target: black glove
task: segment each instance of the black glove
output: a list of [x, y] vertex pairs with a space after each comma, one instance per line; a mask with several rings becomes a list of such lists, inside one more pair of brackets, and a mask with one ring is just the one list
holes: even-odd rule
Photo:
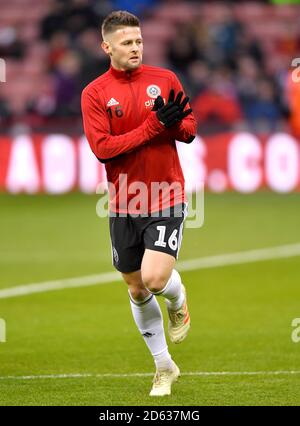
[[160, 96], [158, 96], [155, 100], [154, 105], [152, 109], [152, 111], [157, 111], [158, 109], [163, 107], [164, 106], [164, 102], [162, 97]]
[[175, 100], [175, 93], [173, 89], [171, 89], [168, 100], [168, 103], [165, 105], [160, 107], [162, 99], [160, 96], [156, 99], [156, 105], [153, 106], [158, 108], [156, 114], [159, 120], [164, 126], [168, 128], [180, 121], [192, 112], [192, 109], [189, 109], [185, 112], [184, 109], [190, 99], [186, 96], [182, 102], [181, 101], [183, 95], [183, 91], [178, 93]]
[[162, 100], [158, 99], [162, 97], [158, 97], [156, 102], [156, 106], [154, 104], [154, 108], [157, 106], [158, 108], [156, 112], [157, 117], [160, 122], [166, 127], [168, 128], [175, 124], [178, 120], [180, 115], [180, 111], [178, 105], [175, 105], [174, 100], [174, 91], [173, 88], [170, 92], [169, 98], [167, 104], [159, 107], [160, 104], [161, 106], [161, 101]]
[[[181, 113], [179, 120], [180, 121], [187, 116], [192, 112], [192, 109], [190, 107], [188, 110], [184, 111], [184, 109], [189, 101], [189, 97], [185, 97], [183, 101], [181, 103], [181, 99], [183, 95], [183, 92], [179, 92], [174, 103], [177, 104]], [[190, 144], [195, 138], [195, 135], [192, 135], [186, 140], [182, 142]]]

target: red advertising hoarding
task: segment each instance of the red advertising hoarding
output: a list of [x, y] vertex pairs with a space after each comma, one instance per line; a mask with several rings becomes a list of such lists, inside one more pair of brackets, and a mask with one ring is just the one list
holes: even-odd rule
[[[250, 133], [237, 133], [212, 136], [203, 138], [198, 135], [192, 144], [177, 143], [178, 150], [186, 181], [186, 191], [193, 191], [201, 187], [204, 180], [206, 189], [215, 192], [222, 192], [228, 190], [233, 190], [245, 193], [249, 193], [266, 188], [277, 192], [286, 193], [300, 190], [300, 142], [288, 133], [278, 133], [259, 137]], [[51, 134], [47, 135], [23, 135], [13, 138], [0, 137], [0, 188], [1, 192], [18, 193], [22, 192], [32, 194], [42, 192], [54, 194], [61, 194], [76, 190], [88, 193], [95, 193], [98, 183], [106, 183], [106, 175], [104, 165], [98, 162], [92, 153], [84, 136], [75, 138], [62, 134]]]

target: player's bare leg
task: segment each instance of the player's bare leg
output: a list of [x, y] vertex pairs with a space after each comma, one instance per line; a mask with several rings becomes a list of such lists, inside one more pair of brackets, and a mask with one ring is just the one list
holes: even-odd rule
[[149, 292], [144, 285], [142, 279], [141, 274], [141, 270], [140, 270], [128, 273], [122, 273], [123, 278], [127, 284], [130, 295], [135, 301], [139, 302], [145, 300], [150, 294]]
[[123, 277], [129, 288], [130, 303], [132, 312], [135, 322], [147, 345], [154, 359], [157, 372], [155, 376], [154, 385], [150, 395], [153, 396], [162, 396], [171, 394], [171, 383], [176, 380], [179, 375], [179, 369], [172, 360], [168, 350], [164, 331], [162, 314], [158, 303], [155, 296], [146, 289], [142, 280], [141, 270], [130, 273], [122, 273]]
[[190, 325], [190, 317], [187, 305], [186, 289], [182, 283], [180, 275], [174, 268], [176, 260], [173, 256], [162, 252], [146, 249], [143, 259], [141, 268], [142, 272], [142, 278], [144, 284], [152, 294], [164, 296], [167, 304], [169, 319], [169, 323], [168, 328], [170, 339], [173, 343], [179, 343], [183, 341], [187, 335]]

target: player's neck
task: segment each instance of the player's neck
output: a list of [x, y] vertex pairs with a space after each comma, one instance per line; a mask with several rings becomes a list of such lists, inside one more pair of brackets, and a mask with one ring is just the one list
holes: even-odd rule
[[141, 66], [141, 63], [138, 67], [134, 68], [127, 68], [120, 66], [119, 65], [114, 63], [111, 60], [111, 68], [112, 68], [117, 71], [119, 72], [130, 73], [137, 71]]
[[143, 68], [142, 64], [138, 67], [134, 69], [128, 70], [130, 69], [124, 70], [123, 70], [115, 68], [113, 64], [111, 63], [110, 67], [110, 71], [113, 76], [118, 79], [122, 79], [127, 80], [130, 78], [132, 80], [138, 78], [142, 72]]

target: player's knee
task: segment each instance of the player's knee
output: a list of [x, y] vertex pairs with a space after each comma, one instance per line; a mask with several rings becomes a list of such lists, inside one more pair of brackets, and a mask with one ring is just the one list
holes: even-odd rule
[[139, 302], [144, 300], [149, 294], [148, 290], [139, 286], [129, 286], [129, 288], [130, 294], [134, 301], [135, 301]]
[[165, 274], [156, 272], [157, 273], [149, 273], [142, 275], [144, 286], [152, 293], [156, 293], [161, 291], [165, 286], [167, 282], [169, 277], [168, 278]]
[[122, 274], [123, 276], [124, 281], [127, 283], [130, 294], [133, 299], [137, 301], [141, 301], [145, 299], [149, 294], [148, 290], [145, 287], [141, 279], [140, 274]]

